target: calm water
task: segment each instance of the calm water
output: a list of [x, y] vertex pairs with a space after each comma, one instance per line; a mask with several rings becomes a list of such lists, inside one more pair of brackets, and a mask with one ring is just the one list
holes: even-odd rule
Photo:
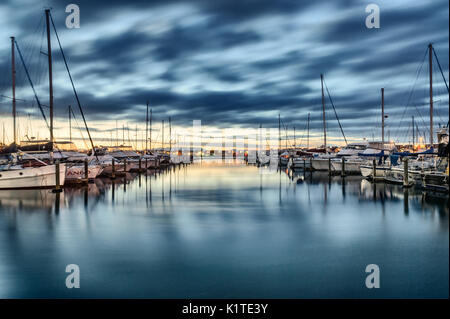
[[[191, 165], [160, 173], [139, 176], [135, 175], [113, 182], [107, 179], [98, 180], [88, 187], [67, 189], [58, 196], [46, 190], [0, 191], [0, 297], [59, 297], [230, 298], [251, 297], [264, 298], [339, 297], [449, 297], [449, 224], [448, 197], [441, 198], [415, 190], [404, 193], [402, 187], [380, 184], [374, 186], [359, 177], [346, 177], [344, 184], [339, 176], [329, 179], [326, 174], [291, 176], [283, 172], [259, 175], [258, 168], [250, 166]], [[368, 290], [365, 286], [365, 267], [369, 264], [379, 264], [381, 275], [381, 288]], [[79, 264], [81, 276], [81, 289], [67, 289], [65, 284], [67, 264]]]

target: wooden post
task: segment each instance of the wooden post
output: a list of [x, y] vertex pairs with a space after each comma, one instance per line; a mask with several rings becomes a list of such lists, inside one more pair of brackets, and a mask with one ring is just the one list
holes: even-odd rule
[[124, 170], [123, 168], [124, 173], [126, 173], [127, 163], [127, 161], [125, 157], [124, 159]]
[[341, 162], [341, 176], [344, 177], [345, 177], [345, 159], [343, 156], [341, 159], [342, 164]]
[[375, 182], [376, 176], [376, 159], [373, 159], [373, 179]]
[[88, 183], [89, 181], [89, 176], [88, 172], [89, 174], [88, 165], [88, 161], [86, 158], [84, 162], [85, 178], [85, 183]]
[[408, 168], [408, 160], [406, 157], [404, 160], [404, 171], [403, 186], [405, 187], [409, 187], [409, 183]]
[[139, 168], [139, 174], [141, 172], [142, 168], [142, 160], [140, 156], [139, 159], [139, 164], [138, 162]]
[[57, 193], [61, 192], [62, 190], [60, 186], [60, 165], [59, 160], [56, 160], [55, 167], [55, 187], [52, 191], [52, 192]]
[[116, 159], [112, 158], [112, 171], [111, 178], [114, 179], [115, 179], [116, 175], [115, 177], [115, 160]]
[[145, 161], [145, 169], [149, 168], [148, 167], [148, 159], [146, 156]]
[[331, 158], [329, 158], [328, 161], [328, 171], [330, 176], [331, 174], [332, 171], [331, 170], [332, 165], [331, 167]]
[[303, 169], [305, 172], [306, 168], [306, 161], [304, 157], [303, 159]]

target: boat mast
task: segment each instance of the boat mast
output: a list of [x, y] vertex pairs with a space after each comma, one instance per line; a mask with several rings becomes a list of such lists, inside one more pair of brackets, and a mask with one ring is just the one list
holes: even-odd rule
[[325, 99], [324, 95], [323, 78], [323, 74], [320, 75], [321, 81], [322, 98], [323, 116], [323, 122], [324, 140], [324, 147], [326, 153], [326, 144], [327, 146], [326, 139], [326, 125], [325, 108]]
[[150, 151], [152, 148], [152, 109], [150, 109]]
[[15, 68], [15, 44], [14, 46], [15, 37], [11, 37], [11, 55], [12, 61], [11, 59], [12, 65], [12, 105], [13, 125], [13, 140], [14, 144], [17, 144], [16, 127], [16, 109], [15, 88], [15, 77], [16, 73]]
[[429, 84], [430, 104], [430, 147], [433, 147], [433, 88], [432, 84], [433, 80], [432, 75], [432, 54], [433, 48], [431, 42], [428, 46], [429, 50]]
[[146, 137], [145, 146], [145, 153], [147, 152], [148, 146], [148, 129], [149, 113], [149, 101], [147, 101], [146, 116], [146, 130], [145, 139]]
[[385, 129], [384, 120], [384, 88], [381, 88], [381, 107], [382, 113], [381, 111], [382, 119], [382, 128], [381, 126], [382, 134], [382, 146], [384, 150], [384, 127]]
[[288, 138], [287, 125], [285, 128], [285, 139], [286, 137], [285, 143], [285, 147], [287, 151], [288, 148]]
[[[262, 144], [261, 146], [262, 142], [262, 123], [260, 123], [259, 128], [259, 132], [258, 145], [258, 149], [260, 153], [258, 154], [262, 154]], [[224, 146], [224, 143], [223, 144]]]
[[72, 137], [71, 122], [71, 107], [69, 104], [68, 108], [69, 112], [69, 139], [71, 143], [72, 141]]
[[52, 67], [52, 53], [51, 48], [50, 25], [49, 17], [50, 13], [50, 9], [45, 9], [46, 20], [47, 42], [47, 54], [48, 58], [49, 80], [49, 92], [50, 126], [50, 141], [53, 149], [53, 143], [54, 139], [53, 132], [53, 110], [54, 106], [53, 101], [53, 90]]
[[118, 133], [118, 120], [116, 120], [116, 148], [118, 145], [118, 140], [119, 142]]
[[308, 113], [307, 126], [307, 149], [309, 149], [309, 138], [310, 122], [310, 113]]
[[171, 118], [169, 115], [169, 155], [171, 152], [172, 142], [171, 137], [172, 139], [172, 133], [171, 122]]
[[296, 136], [295, 131], [295, 126], [293, 127], [294, 133], [293, 132], [294, 137], [294, 141], [293, 146], [295, 150], [296, 144], [296, 138], [295, 134]]
[[414, 151], [415, 139], [415, 127], [414, 116], [412, 116], [412, 141], [413, 149]]
[[164, 145], [165, 147], [164, 142], [164, 120], [162, 120], [162, 138], [161, 136], [162, 140], [162, 151], [164, 154]]
[[278, 119], [278, 129], [279, 137], [278, 152], [280, 155], [281, 151], [281, 121], [280, 114], [279, 112]]

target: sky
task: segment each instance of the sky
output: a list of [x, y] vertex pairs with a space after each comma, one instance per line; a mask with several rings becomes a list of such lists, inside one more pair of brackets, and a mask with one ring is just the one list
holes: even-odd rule
[[[338, 0], [333, 1], [269, 0], [190, 0], [65, 1], [1, 0], [0, 5], [0, 125], [4, 125], [6, 143], [12, 140], [11, 93], [11, 51], [10, 36], [16, 37], [39, 98], [48, 115], [48, 81], [44, 9], [50, 8], [95, 144], [109, 144], [112, 139], [142, 141], [144, 136], [147, 100], [152, 110], [154, 141], [162, 136], [161, 121], [165, 121], [165, 136], [169, 131], [167, 124], [170, 115], [174, 134], [184, 136], [194, 120], [201, 120], [204, 128], [213, 134], [232, 127], [240, 132], [259, 127], [278, 128], [278, 113], [291, 145], [295, 133], [297, 145], [304, 145], [309, 112], [311, 143], [320, 145], [323, 133], [320, 74], [324, 74], [325, 83], [333, 103], [325, 90], [328, 143], [342, 145], [344, 141], [333, 108], [333, 104], [347, 140], [357, 142], [367, 139], [380, 139], [381, 127], [380, 88], [385, 87], [386, 137], [399, 143], [411, 140], [413, 115], [421, 137], [429, 134], [429, 109], [427, 45], [432, 42], [447, 81], [449, 53], [449, 5], [447, 0], [406, 1], [402, 0], [378, 1]], [[72, 133], [73, 138], [81, 148], [87, 135], [81, 128], [82, 121], [55, 37], [52, 32], [52, 49], [54, 64], [55, 136], [59, 139], [69, 139], [68, 105], [72, 105], [75, 114]], [[16, 51], [18, 120], [20, 138], [33, 137], [46, 138], [48, 133]], [[433, 56], [434, 114], [435, 129], [448, 122], [448, 92]], [[66, 5], [76, 3], [80, 9], [80, 28], [69, 29], [65, 27]], [[366, 8], [372, 2], [380, 7], [380, 28], [366, 28]]]

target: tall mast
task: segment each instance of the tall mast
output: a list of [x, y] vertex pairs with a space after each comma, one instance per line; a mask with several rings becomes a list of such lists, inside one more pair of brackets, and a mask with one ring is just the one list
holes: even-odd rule
[[278, 150], [279, 155], [281, 151], [281, 122], [280, 113], [278, 116], [278, 129], [279, 137]]
[[[258, 148], [259, 152], [263, 152], [262, 151], [262, 144], [261, 146], [262, 142], [262, 124], [260, 123], [259, 127], [259, 131]], [[222, 144], [223, 145], [224, 145], [223, 141]], [[223, 149], [225, 148], [223, 147], [222, 147]], [[263, 153], [259, 153], [261, 154]]]
[[162, 138], [161, 136], [162, 140], [162, 150], [164, 153], [164, 120], [162, 120]]
[[324, 95], [323, 78], [323, 74], [320, 75], [321, 79], [321, 83], [322, 97], [323, 117], [323, 122], [324, 140], [324, 148], [326, 152], [326, 144], [327, 146], [326, 139], [326, 125], [325, 108], [325, 99]]
[[123, 134], [122, 144], [124, 147], [125, 143], [125, 128], [123, 123], [122, 125], [122, 136]]
[[309, 138], [310, 122], [310, 113], [308, 113], [307, 128], [307, 149], [309, 149]]
[[285, 139], [286, 137], [285, 143], [285, 147], [287, 151], [288, 148], [288, 138], [287, 125], [285, 128]]
[[146, 130], [145, 139], [146, 137], [145, 146], [145, 152], [147, 152], [148, 146], [148, 129], [149, 113], [149, 103], [147, 100], [146, 117]]
[[69, 139], [71, 143], [72, 141], [72, 137], [71, 122], [71, 107], [69, 104], [68, 108], [69, 114]]
[[433, 145], [433, 88], [432, 83], [433, 85], [432, 70], [432, 52], [433, 48], [431, 42], [428, 46], [429, 50], [429, 78], [430, 108], [430, 147], [434, 146]]
[[171, 153], [172, 142], [171, 137], [172, 139], [171, 122], [171, 118], [169, 115], [169, 153]]
[[13, 125], [13, 138], [14, 144], [17, 144], [16, 127], [16, 109], [15, 88], [15, 73], [16, 75], [15, 66], [15, 47], [14, 45], [15, 37], [11, 37], [11, 55], [12, 61], [11, 59], [12, 65], [12, 105]]
[[118, 120], [116, 120], [116, 146], [118, 146]]
[[49, 92], [50, 124], [50, 141], [52, 144], [54, 139], [53, 132], [53, 110], [54, 106], [53, 101], [53, 89], [52, 68], [52, 55], [51, 46], [50, 27], [50, 23], [49, 18], [50, 10], [46, 8], [45, 12], [46, 18], [47, 43], [47, 54], [48, 58], [49, 78]]
[[384, 120], [384, 88], [381, 88], [381, 105], [382, 113], [381, 111], [382, 121], [382, 128], [381, 126], [382, 134], [382, 146], [384, 149], [384, 127], [385, 129]]
[[150, 109], [150, 149], [152, 149], [152, 109]]
[[413, 148], [414, 150], [415, 140], [415, 133], [414, 116], [412, 116], [412, 142]]
[[293, 146], [295, 150], [296, 144], [296, 137], [295, 130], [295, 126], [293, 127], [294, 133], [294, 141]]

